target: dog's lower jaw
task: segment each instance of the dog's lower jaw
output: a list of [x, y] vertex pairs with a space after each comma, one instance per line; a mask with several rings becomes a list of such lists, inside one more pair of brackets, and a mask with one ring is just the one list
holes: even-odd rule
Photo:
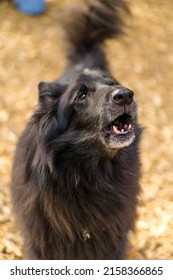
[[122, 142], [117, 139], [114, 141], [113, 139], [108, 141], [108, 140], [105, 139], [105, 137], [101, 137], [102, 144], [104, 145], [105, 150], [106, 154], [109, 158], [113, 158], [118, 152], [121, 149], [125, 148], [129, 146], [134, 142], [136, 137], [135, 133], [133, 133], [130, 138]]
[[132, 144], [135, 139], [135, 134], [133, 134], [130, 138], [122, 142], [121, 141], [117, 141], [115, 145], [114, 141], [113, 140], [111, 144], [111, 141], [109, 145], [111, 147], [109, 148], [115, 149], [119, 149], [127, 147]]

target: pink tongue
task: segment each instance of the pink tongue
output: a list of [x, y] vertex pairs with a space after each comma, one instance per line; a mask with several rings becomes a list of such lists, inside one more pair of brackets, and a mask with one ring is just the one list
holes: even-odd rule
[[115, 131], [114, 132], [116, 135], [125, 134], [127, 133], [127, 129], [126, 131], [124, 127], [123, 131], [118, 130], [118, 129]]
[[112, 130], [114, 134], [118, 135], [119, 134], [127, 134], [129, 129], [129, 125], [125, 124], [120, 127], [119, 128], [115, 126], [113, 126]]

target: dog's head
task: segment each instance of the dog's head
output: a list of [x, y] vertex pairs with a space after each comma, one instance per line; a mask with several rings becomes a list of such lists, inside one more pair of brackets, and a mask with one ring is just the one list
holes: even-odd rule
[[[137, 106], [134, 97], [134, 93], [130, 90], [122, 86], [113, 79], [110, 75], [103, 71], [86, 69], [78, 75], [67, 85], [62, 85], [57, 82], [48, 83], [43, 81], [39, 85], [39, 95], [40, 107], [49, 120], [52, 125], [48, 130], [49, 138], [54, 139], [54, 141], [58, 142], [58, 137], [65, 140], [64, 142], [80, 143], [85, 142], [95, 143], [97, 146], [100, 142], [103, 149], [113, 151], [130, 145], [133, 141], [135, 139]], [[48, 128], [48, 125], [43, 124]]]

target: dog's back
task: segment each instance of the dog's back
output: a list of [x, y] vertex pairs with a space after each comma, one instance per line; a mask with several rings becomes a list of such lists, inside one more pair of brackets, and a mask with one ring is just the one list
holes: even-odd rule
[[105, 56], [101, 46], [105, 39], [118, 36], [122, 31], [122, 21], [120, 15], [120, 10], [128, 10], [122, 0], [98, 1], [89, 1], [84, 10], [72, 9], [62, 22], [66, 32], [67, 44], [66, 53], [70, 63], [61, 78], [53, 82], [40, 82], [39, 87], [39, 104], [21, 137], [18, 143], [13, 167], [12, 194], [14, 210], [22, 233], [24, 237], [24, 246], [27, 257], [34, 259], [120, 259], [125, 257], [126, 244], [128, 231], [133, 227], [139, 190], [139, 166], [138, 147], [140, 131], [136, 118], [137, 108], [132, 91], [119, 85], [109, 74]]

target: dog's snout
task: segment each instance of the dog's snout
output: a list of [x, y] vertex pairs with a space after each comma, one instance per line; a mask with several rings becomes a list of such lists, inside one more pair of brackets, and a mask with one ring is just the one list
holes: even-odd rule
[[112, 93], [113, 98], [117, 105], [123, 106], [124, 105], [130, 105], [133, 100], [134, 92], [127, 88], [122, 88], [118, 90], [117, 90]]

